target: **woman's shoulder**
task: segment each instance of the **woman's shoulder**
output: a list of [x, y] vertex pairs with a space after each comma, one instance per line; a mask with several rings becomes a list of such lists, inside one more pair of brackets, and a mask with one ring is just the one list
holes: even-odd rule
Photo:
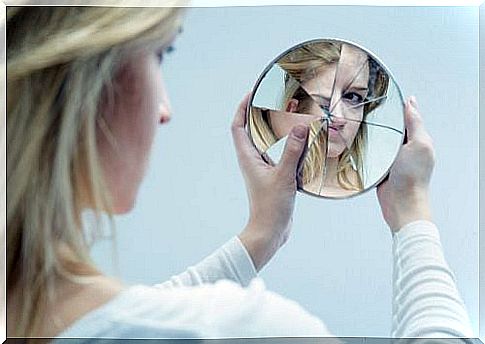
[[295, 302], [267, 290], [262, 280], [257, 277], [245, 288], [230, 280], [222, 280], [212, 284], [167, 288], [136, 285], [125, 289], [109, 302], [83, 317], [58, 336], [60, 337], [175, 338], [205, 338], [313, 335], [318, 336], [329, 335], [328, 331], [319, 319], [311, 315]]

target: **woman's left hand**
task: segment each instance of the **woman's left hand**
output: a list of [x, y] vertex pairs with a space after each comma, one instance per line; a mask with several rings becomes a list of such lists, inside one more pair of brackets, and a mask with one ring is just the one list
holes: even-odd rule
[[308, 127], [299, 125], [293, 128], [289, 135], [282, 158], [276, 166], [271, 166], [263, 160], [260, 154], [251, 142], [245, 129], [246, 115], [246, 110], [250, 95], [249, 93], [240, 104], [232, 124], [232, 132], [239, 163], [245, 182], [249, 198], [250, 216], [247, 225], [238, 237], [246, 248], [252, 259], [257, 271], [261, 269], [287, 240], [290, 233], [297, 186], [296, 178], [299, 160], [304, 150], [308, 135]]

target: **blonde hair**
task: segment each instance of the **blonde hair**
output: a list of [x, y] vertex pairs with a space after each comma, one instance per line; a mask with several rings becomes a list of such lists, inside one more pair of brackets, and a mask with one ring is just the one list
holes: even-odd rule
[[[338, 61], [340, 57], [342, 43], [337, 41], [319, 41], [306, 44], [291, 51], [278, 60], [277, 64], [285, 71], [285, 87], [282, 99], [282, 108], [286, 109], [292, 98], [300, 100], [296, 112], [305, 113], [310, 105], [306, 96], [302, 92], [301, 85], [315, 76], [316, 70]], [[342, 188], [349, 190], [360, 191], [364, 189], [363, 176], [363, 161], [367, 134], [366, 127], [361, 125], [350, 149], [346, 149], [339, 157], [337, 168], [337, 181]], [[303, 167], [303, 186], [311, 182], [316, 178], [321, 177], [324, 164], [324, 151], [326, 151], [326, 143], [324, 138], [321, 134], [317, 139], [316, 144], [312, 145], [308, 151]], [[276, 141], [267, 119], [252, 108], [255, 115], [251, 116], [252, 134], [257, 142], [256, 146], [264, 151]], [[369, 95], [377, 97], [384, 95], [387, 90], [389, 78], [385, 72], [381, 69], [376, 61], [369, 56], [370, 77], [369, 82]], [[364, 118], [378, 107], [383, 101], [376, 101], [364, 105]], [[309, 143], [313, 140], [318, 133], [319, 125], [310, 125]], [[357, 174], [357, 181], [353, 182], [350, 177], [353, 173], [352, 159], [355, 165]]]
[[[99, 103], [114, 91], [113, 80], [119, 66], [134, 50], [154, 44], [162, 47], [180, 29], [183, 7], [146, 8], [74, 7], [7, 7], [7, 14], [7, 209], [7, 291], [18, 290], [21, 296], [20, 317], [15, 329], [9, 336], [32, 336], [38, 329], [43, 311], [54, 298], [55, 282], [59, 276], [80, 283], [83, 277], [98, 273], [89, 256], [89, 246], [99, 233], [88, 237], [82, 226], [82, 209], [87, 205], [95, 211], [98, 227], [102, 210], [106, 212], [113, 231], [112, 202], [104, 180], [96, 140], [97, 132], [111, 135], [99, 111]], [[186, 1], [169, 1], [167, 6], [183, 6]]]

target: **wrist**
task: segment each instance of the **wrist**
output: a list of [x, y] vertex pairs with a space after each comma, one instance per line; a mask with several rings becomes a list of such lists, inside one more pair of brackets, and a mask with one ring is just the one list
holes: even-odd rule
[[280, 240], [273, 236], [265, 233], [253, 225], [249, 223], [238, 236], [241, 242], [246, 249], [252, 260], [257, 272], [259, 272], [262, 268], [274, 255], [281, 245]]
[[395, 233], [408, 224], [412, 222], [421, 220], [432, 221], [431, 210], [429, 204], [429, 197], [427, 191], [409, 191], [404, 198], [397, 200], [394, 209], [396, 215], [392, 224], [390, 224], [391, 230]]

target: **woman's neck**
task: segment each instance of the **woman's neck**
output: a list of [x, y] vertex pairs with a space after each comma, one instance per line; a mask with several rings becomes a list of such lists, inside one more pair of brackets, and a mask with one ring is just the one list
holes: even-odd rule
[[[124, 287], [122, 283], [116, 279], [105, 276], [93, 266], [87, 262], [82, 262], [78, 256], [71, 249], [66, 246], [59, 245], [57, 252], [63, 271], [68, 273], [56, 273], [52, 286], [54, 293], [54, 299], [47, 304], [42, 315], [37, 314], [40, 322], [32, 335], [36, 337], [55, 337], [68, 326], [89, 312], [101, 306], [116, 296]], [[8, 290], [7, 303], [7, 312], [8, 316], [7, 327], [7, 335], [15, 334], [15, 326], [21, 318], [22, 302], [25, 298], [25, 293], [30, 293], [32, 286], [28, 285], [20, 285], [20, 281]]]
[[[55, 300], [48, 307], [42, 315], [38, 314], [41, 317], [39, 326], [31, 336], [38, 337], [47, 337], [52, 338], [58, 335], [76, 321], [88, 313], [98, 308], [118, 295], [125, 288], [120, 282], [106, 276], [101, 275], [92, 277], [89, 283], [85, 284], [80, 284], [65, 280], [60, 281], [56, 284], [55, 291]], [[19, 288], [9, 291], [7, 306], [8, 321], [7, 322], [7, 334], [12, 335], [15, 331], [15, 325], [19, 320], [21, 316], [21, 300], [23, 293]]]
[[339, 188], [341, 188], [340, 187], [337, 176], [339, 158], [337, 157], [332, 157], [334, 158], [327, 157], [325, 164], [325, 170], [324, 187]]

